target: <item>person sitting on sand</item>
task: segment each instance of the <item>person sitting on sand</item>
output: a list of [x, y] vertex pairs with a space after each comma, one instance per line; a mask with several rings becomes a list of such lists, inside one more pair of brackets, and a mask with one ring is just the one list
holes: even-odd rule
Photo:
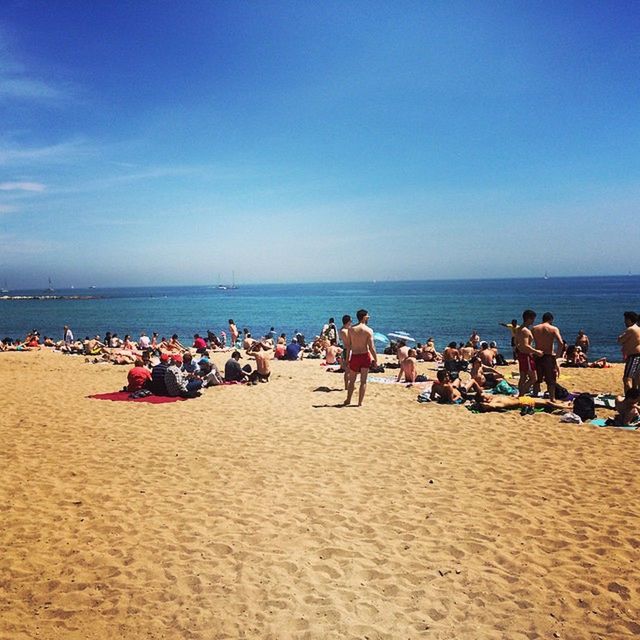
[[483, 365], [489, 367], [493, 367], [495, 364], [495, 351], [491, 348], [487, 342], [482, 342], [481, 347], [477, 354]]
[[256, 340], [252, 338], [251, 334], [248, 330], [244, 335], [242, 346], [242, 348], [246, 351], [250, 349], [255, 342], [256, 344]]
[[149, 349], [151, 346], [151, 340], [145, 331], [141, 331], [138, 341], [138, 345], [139, 349], [143, 351]]
[[332, 338], [329, 345], [325, 348], [325, 363], [328, 365], [334, 365], [338, 363], [338, 359], [343, 350], [337, 345], [336, 340]]
[[193, 359], [192, 355], [188, 350], [182, 356], [183, 360], [181, 370], [186, 374], [192, 376], [197, 376], [199, 373], [199, 367], [197, 363]]
[[435, 347], [434, 339], [431, 337], [429, 337], [426, 343], [422, 348], [421, 353], [422, 360], [426, 362], [434, 362], [442, 360], [442, 355], [438, 353]]
[[459, 351], [457, 347], [457, 343], [454, 341], [449, 343], [447, 347], [444, 350], [442, 355], [444, 363], [449, 363], [453, 362], [457, 364], [461, 359]]
[[574, 345], [581, 348], [582, 352], [587, 356], [589, 349], [590, 345], [590, 341], [588, 337], [585, 333], [583, 329], [579, 329]]
[[463, 362], [468, 363], [475, 354], [476, 356], [476, 349], [471, 342], [467, 342], [465, 345], [461, 346], [459, 350], [460, 360]]
[[297, 338], [293, 337], [290, 344], [286, 348], [285, 357], [284, 359], [292, 361], [298, 360], [303, 358], [303, 354], [302, 347], [298, 342]]
[[414, 383], [417, 376], [417, 351], [414, 349], [409, 349], [408, 352], [407, 357], [402, 360], [396, 382], [400, 382], [404, 374], [405, 383]]
[[192, 347], [196, 350], [196, 352], [200, 354], [206, 351], [207, 345], [205, 340], [197, 333], [192, 337], [194, 338]]
[[105, 345], [100, 341], [100, 336], [96, 335], [94, 338], [87, 341], [84, 346], [85, 351], [85, 355], [90, 356], [96, 356], [101, 354], [104, 350]]
[[153, 394], [160, 396], [164, 396], [168, 395], [165, 380], [165, 374], [169, 364], [169, 354], [162, 354], [160, 357], [160, 362], [152, 368], [151, 372], [152, 376], [152, 379], [149, 387]]
[[256, 363], [256, 370], [251, 374], [249, 378], [251, 382], [255, 382], [256, 380], [261, 383], [267, 383], [269, 380], [271, 372], [270, 367], [270, 361], [273, 357], [273, 351], [265, 343], [256, 342], [255, 343], [246, 355], [255, 359]]
[[409, 352], [409, 348], [406, 343], [406, 341], [401, 339], [398, 343], [396, 354], [398, 365], [402, 366], [403, 361], [408, 357]]
[[501, 381], [505, 380], [504, 376], [492, 367], [483, 365], [480, 356], [475, 356], [471, 359], [470, 366], [471, 364], [470, 374], [473, 380], [477, 382], [479, 386], [485, 389], [489, 389], [493, 388]]
[[132, 393], [148, 387], [150, 384], [152, 378], [151, 371], [145, 367], [142, 359], [136, 359], [134, 366], [127, 374], [128, 385], [126, 390]]
[[188, 350], [179, 340], [178, 334], [172, 334], [170, 341], [165, 341], [164, 346], [164, 350], [170, 353], [175, 354], [181, 353]]
[[640, 420], [640, 389], [636, 388], [626, 389], [624, 396], [617, 396], [615, 402], [615, 407], [617, 414], [612, 418], [607, 419], [607, 425], [612, 426], [630, 426], [636, 423]]
[[286, 355], [286, 347], [287, 349], [286, 343], [280, 341], [280, 339], [279, 339], [277, 344], [275, 347], [274, 357], [279, 360], [284, 360]]
[[225, 364], [225, 371], [224, 376], [225, 382], [244, 382], [248, 381], [248, 375], [242, 368], [239, 362], [241, 355], [239, 351], [235, 350]]
[[203, 386], [208, 387], [222, 385], [224, 381], [216, 365], [209, 358], [208, 354], [202, 357], [198, 362], [198, 364], [200, 371], [200, 375], [203, 381]]
[[126, 334], [123, 341], [122, 348], [122, 349], [130, 351], [136, 351], [137, 347], [133, 342], [130, 335]]
[[452, 382], [450, 374], [445, 368], [437, 372], [437, 381], [433, 384], [430, 396], [430, 399], [445, 404], [461, 404], [469, 396], [471, 392], [475, 393], [477, 398], [483, 398], [482, 389], [475, 380], [471, 380], [466, 384], [461, 383], [459, 378], [454, 382]]
[[474, 408], [481, 412], [503, 411], [513, 409], [519, 409], [529, 412], [537, 408], [554, 410], [571, 411], [572, 407], [571, 402], [561, 402], [527, 396], [514, 397], [502, 395], [493, 395], [489, 396], [485, 396], [474, 405]]
[[174, 354], [171, 360], [171, 364], [167, 367], [164, 380], [167, 390], [167, 394], [171, 397], [193, 398], [199, 396], [199, 391], [202, 386], [202, 381], [197, 378], [186, 377], [181, 370], [183, 359], [180, 354]]

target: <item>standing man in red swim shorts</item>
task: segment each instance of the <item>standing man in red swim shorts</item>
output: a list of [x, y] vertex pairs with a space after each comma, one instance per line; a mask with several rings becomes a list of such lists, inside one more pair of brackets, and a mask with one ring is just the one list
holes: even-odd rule
[[530, 328], [533, 324], [536, 318], [536, 313], [532, 310], [528, 309], [523, 312], [523, 323], [517, 328], [515, 336], [515, 346], [519, 367], [519, 395], [524, 396], [537, 381], [535, 356], [542, 356], [543, 352], [533, 347], [533, 335]]
[[349, 405], [354, 391], [356, 378], [360, 373], [360, 380], [358, 406], [362, 405], [366, 389], [367, 378], [370, 366], [377, 364], [377, 355], [374, 344], [372, 329], [368, 327], [369, 313], [361, 308], [357, 313], [358, 324], [348, 329], [348, 350], [350, 355], [349, 361], [347, 397], [343, 405]]

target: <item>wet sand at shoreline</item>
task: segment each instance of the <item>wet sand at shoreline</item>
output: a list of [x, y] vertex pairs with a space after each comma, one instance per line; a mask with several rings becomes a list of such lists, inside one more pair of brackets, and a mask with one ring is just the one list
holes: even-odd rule
[[[128, 367], [86, 364], [84, 358], [39, 352], [0, 354], [1, 426], [0, 638], [159, 638], [523, 638], [625, 638], [640, 635], [639, 433], [559, 423], [559, 415], [473, 414], [463, 408], [416, 403], [417, 389], [369, 383], [364, 407], [337, 408], [344, 398], [341, 375], [326, 372], [317, 360], [273, 363], [273, 381], [249, 388], [238, 386], [209, 389], [199, 399], [162, 405], [91, 400], [87, 395], [121, 389]], [[609, 370], [565, 370], [560, 382], [572, 390], [620, 391], [621, 366]], [[430, 365], [420, 365], [433, 378]]]

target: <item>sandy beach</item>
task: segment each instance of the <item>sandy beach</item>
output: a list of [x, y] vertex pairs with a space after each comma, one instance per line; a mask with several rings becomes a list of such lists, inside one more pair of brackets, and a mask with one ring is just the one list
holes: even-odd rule
[[[326, 372], [317, 360], [275, 363], [270, 384], [207, 389], [200, 399], [161, 405], [99, 401], [86, 396], [121, 389], [128, 367], [86, 364], [84, 358], [41, 352], [0, 354], [1, 427], [0, 639], [122, 639], [323, 638], [397, 639], [402, 638], [610, 639], [640, 636], [640, 481], [638, 477], [640, 433], [560, 423], [558, 415], [474, 414], [464, 408], [416, 403], [417, 389], [370, 383], [363, 408], [337, 408], [344, 398], [341, 375]], [[620, 392], [621, 367], [602, 370], [569, 370], [560, 382], [573, 390]], [[430, 364], [419, 367], [433, 379]]]

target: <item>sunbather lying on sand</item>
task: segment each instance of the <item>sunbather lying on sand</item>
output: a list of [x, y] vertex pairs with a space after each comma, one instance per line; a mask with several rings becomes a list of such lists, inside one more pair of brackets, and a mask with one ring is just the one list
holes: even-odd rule
[[553, 401], [546, 399], [523, 396], [516, 398], [508, 396], [484, 396], [482, 400], [478, 401], [475, 406], [479, 411], [484, 412], [500, 411], [514, 409], [534, 409], [538, 408], [556, 410], [571, 411], [573, 405], [569, 402], [565, 402]]

